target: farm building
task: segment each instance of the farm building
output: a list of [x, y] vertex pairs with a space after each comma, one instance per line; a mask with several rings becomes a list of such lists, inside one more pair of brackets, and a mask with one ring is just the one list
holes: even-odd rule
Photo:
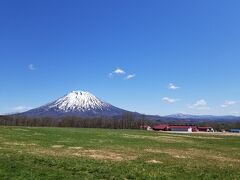
[[204, 132], [214, 132], [214, 129], [211, 127], [198, 127], [198, 130]]
[[240, 129], [230, 129], [229, 132], [236, 133], [240, 133]]
[[195, 126], [188, 126], [176, 125], [172, 125], [170, 126], [169, 126], [171, 131], [175, 131], [188, 132], [193, 132], [197, 131], [197, 127]]
[[152, 129], [156, 131], [169, 131], [170, 129], [168, 124], [161, 124], [153, 126], [153, 128]]
[[154, 125], [153, 130], [160, 131], [174, 131], [189, 132], [193, 132], [198, 131], [197, 127], [196, 126], [182, 125], [172, 125], [164, 124], [160, 124], [155, 126]]

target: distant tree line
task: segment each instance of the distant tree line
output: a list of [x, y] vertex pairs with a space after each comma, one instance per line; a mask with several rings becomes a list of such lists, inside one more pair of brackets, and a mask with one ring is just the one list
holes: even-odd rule
[[14, 115], [8, 116], [0, 116], [0, 125], [9, 126], [29, 126], [50, 127], [67, 127], [88, 128], [101, 128], [122, 129], [137, 129], [145, 127], [149, 125], [153, 125], [153, 121], [147, 120], [145, 115], [137, 115], [134, 113], [126, 112], [128, 113], [124, 113], [122, 116], [114, 117], [98, 117], [94, 118], [74, 117], [75, 116], [61, 117], [56, 118], [50, 117], [31, 117]]
[[50, 117], [31, 117], [15, 115], [4, 116], [0, 116], [0, 125], [9, 126], [26, 126], [49, 127], [65, 127], [88, 128], [99, 128], [122, 129], [144, 129], [148, 126], [153, 126], [161, 123], [181, 125], [209, 126], [213, 128], [218, 131], [231, 129], [234, 128], [240, 128], [240, 121], [227, 121], [222, 120], [216, 121], [217, 120], [212, 121], [200, 120], [190, 120], [182, 119], [184, 120], [163, 118], [157, 121], [144, 115], [140, 115], [135, 113], [127, 112], [121, 116], [111, 117], [97, 117], [93, 118], [79, 117], [70, 116], [66, 117], [54, 117], [56, 118]]

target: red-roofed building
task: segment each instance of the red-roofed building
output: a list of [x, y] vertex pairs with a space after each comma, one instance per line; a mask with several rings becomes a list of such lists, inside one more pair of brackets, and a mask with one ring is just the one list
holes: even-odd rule
[[194, 132], [198, 131], [198, 130], [197, 126], [187, 125], [174, 125], [162, 124], [158, 124], [160, 125], [155, 125], [153, 128], [153, 130], [160, 131], [175, 131], [190, 132]]
[[169, 125], [167, 124], [161, 124], [153, 126], [153, 128], [152, 129], [156, 131], [169, 131]]
[[204, 132], [214, 132], [214, 129], [211, 127], [198, 127], [198, 130]]
[[171, 131], [177, 131], [190, 132], [194, 132], [198, 131], [197, 126], [193, 126], [189, 125], [191, 126], [187, 125], [170, 125], [169, 127]]

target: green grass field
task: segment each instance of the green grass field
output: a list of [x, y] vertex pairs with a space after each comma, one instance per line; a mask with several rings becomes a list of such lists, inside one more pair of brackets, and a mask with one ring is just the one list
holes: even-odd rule
[[116, 130], [94, 129], [54, 128], [38, 128], [16, 127], [0, 127], [0, 179], [104, 179], [240, 179], [240, 136], [231, 136], [204, 134], [175, 134], [160, 132], [153, 132], [138, 130]]

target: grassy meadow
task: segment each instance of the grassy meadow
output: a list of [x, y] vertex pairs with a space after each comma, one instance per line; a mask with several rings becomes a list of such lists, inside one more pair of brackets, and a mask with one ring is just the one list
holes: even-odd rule
[[154, 132], [139, 130], [118, 130], [96, 129], [61, 128], [3, 127], [0, 127], [0, 179], [104, 179], [240, 179], [240, 136], [234, 135], [200, 134], [186, 134], [188, 133], [177, 134], [162, 132]]

